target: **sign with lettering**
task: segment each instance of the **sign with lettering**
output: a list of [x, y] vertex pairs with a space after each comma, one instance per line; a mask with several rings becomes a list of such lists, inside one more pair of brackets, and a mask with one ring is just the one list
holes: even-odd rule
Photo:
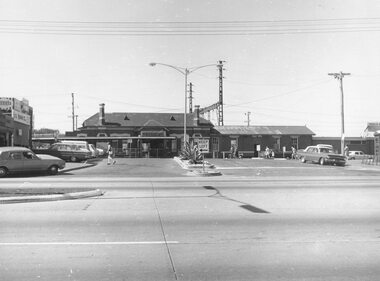
[[209, 139], [203, 139], [197, 138], [199, 139], [194, 139], [194, 144], [196, 144], [197, 145], [200, 152], [203, 153], [209, 153]]
[[0, 110], [5, 113], [11, 113], [11, 112], [13, 108], [13, 99], [11, 98], [6, 98], [2, 97], [1, 99], [0, 97]]
[[141, 131], [141, 137], [164, 137], [166, 136], [166, 132], [164, 131]]
[[31, 125], [31, 120], [29, 115], [13, 110], [12, 111], [12, 117], [16, 123], [17, 122], [27, 125]]

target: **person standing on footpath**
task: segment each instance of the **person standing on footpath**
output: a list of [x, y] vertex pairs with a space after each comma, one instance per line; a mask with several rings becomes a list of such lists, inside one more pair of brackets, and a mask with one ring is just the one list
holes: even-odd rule
[[113, 159], [113, 151], [112, 147], [110, 143], [108, 143], [107, 154], [108, 152], [107, 165], [111, 165], [111, 163], [114, 164], [116, 163], [116, 160]]
[[296, 149], [293, 145], [291, 148], [292, 152], [291, 159], [296, 159], [297, 150]]
[[346, 145], [344, 148], [344, 154], [347, 158], [349, 155], [349, 147]]
[[268, 147], [266, 147], [265, 152], [265, 158], [268, 158], [266, 159], [270, 158], [270, 151]]

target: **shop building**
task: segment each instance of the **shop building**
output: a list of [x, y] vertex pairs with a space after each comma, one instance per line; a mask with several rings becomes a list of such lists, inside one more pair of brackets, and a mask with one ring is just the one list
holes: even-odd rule
[[4, 130], [2, 139], [4, 139], [3, 144], [9, 146], [22, 146], [29, 147], [31, 146], [33, 126], [33, 108], [29, 106], [29, 102], [25, 99], [21, 100], [21, 101], [15, 98], [9, 97], [0, 97], [0, 109], [1, 113], [5, 116], [4, 120], [6, 129]]
[[13, 124], [13, 120], [10, 116], [3, 114], [0, 110], [0, 146], [11, 146], [12, 141], [13, 129], [14, 125]]

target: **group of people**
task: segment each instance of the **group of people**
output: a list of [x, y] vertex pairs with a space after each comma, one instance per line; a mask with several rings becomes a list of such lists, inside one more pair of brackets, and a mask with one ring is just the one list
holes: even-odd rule
[[267, 146], [264, 153], [264, 157], [267, 159], [274, 158], [275, 154], [273, 150], [269, 149], [268, 146]]
[[[275, 156], [275, 152], [273, 150], [268, 148], [267, 146], [264, 152], [264, 157], [267, 159], [274, 158]], [[291, 159], [297, 159], [297, 150], [293, 145], [291, 148], [292, 153], [291, 155]]]

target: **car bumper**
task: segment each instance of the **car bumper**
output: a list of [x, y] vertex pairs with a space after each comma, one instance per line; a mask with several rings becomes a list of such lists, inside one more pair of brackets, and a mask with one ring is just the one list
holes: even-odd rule
[[346, 162], [345, 160], [337, 159], [331, 159], [327, 158], [326, 161], [326, 163], [331, 164], [338, 164], [342, 165], [346, 163]]

